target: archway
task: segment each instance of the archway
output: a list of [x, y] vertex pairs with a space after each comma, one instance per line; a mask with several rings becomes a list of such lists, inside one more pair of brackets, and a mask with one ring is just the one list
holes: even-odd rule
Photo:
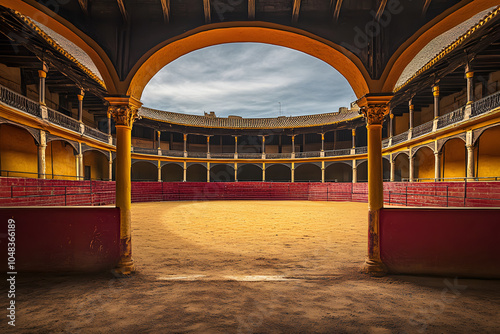
[[273, 164], [273, 165], [266, 167], [266, 181], [273, 182], [290, 182], [291, 180], [291, 171], [290, 167], [287, 166], [282, 164]]
[[466, 148], [465, 143], [462, 139], [454, 138], [447, 141], [446, 142], [441, 149], [441, 160], [442, 174], [443, 178], [462, 178], [466, 177]]
[[298, 182], [321, 182], [322, 177], [321, 173], [321, 169], [319, 166], [312, 164], [301, 164], [295, 168], [295, 181]]
[[213, 182], [233, 182], [235, 181], [234, 176], [234, 167], [230, 165], [226, 164], [216, 164], [211, 166], [210, 173], [210, 181]]
[[383, 180], [386, 181], [390, 181], [390, 170], [391, 166], [390, 165], [390, 161], [387, 159], [383, 158], [382, 160], [383, 166]]
[[158, 173], [157, 166], [150, 162], [146, 161], [137, 161], [132, 164], [131, 169], [131, 177], [132, 181], [157, 181]]
[[207, 180], [207, 168], [204, 166], [200, 164], [194, 164], [187, 167], [186, 176], [186, 180], [189, 182], [206, 182]]
[[407, 154], [407, 153], [402, 152], [397, 155], [394, 160], [395, 168], [394, 177], [394, 181], [399, 182], [410, 179], [409, 178], [409, 158]]
[[477, 144], [476, 175], [478, 177], [496, 177], [500, 176], [500, 145], [498, 145], [498, 140], [500, 137], [500, 126], [495, 126], [484, 131], [479, 137], [476, 146]]
[[435, 159], [433, 150], [428, 147], [420, 147], [416, 152], [414, 158], [414, 179], [425, 179], [421, 181], [434, 181], [435, 173]]
[[32, 135], [23, 128], [8, 124], [0, 124], [0, 164], [1, 176], [38, 178], [38, 148]]
[[161, 180], [164, 182], [178, 182], [183, 181], [183, 167], [177, 164], [173, 163], [170, 163], [163, 166], [162, 165], [161, 172]]
[[259, 166], [252, 164], [243, 164], [238, 166], [238, 181], [261, 181], [262, 179], [262, 170]]
[[368, 182], [368, 162], [366, 161], [364, 161], [357, 166], [357, 182]]
[[332, 182], [352, 182], [352, 167], [346, 163], [341, 162], [337, 163], [334, 163], [325, 168], [325, 181]]
[[109, 180], [109, 165], [108, 158], [100, 151], [91, 150], [84, 152], [83, 156], [83, 160], [84, 170], [82, 174], [86, 180]]
[[[46, 154], [46, 178], [59, 179], [76, 179], [77, 174], [76, 169], [77, 162], [75, 156], [75, 151], [72, 145], [65, 141], [61, 140], [55, 140], [47, 143]], [[84, 165], [85, 163], [85, 153], [84, 155]], [[106, 161], [106, 167], [107, 165], [107, 159]]]

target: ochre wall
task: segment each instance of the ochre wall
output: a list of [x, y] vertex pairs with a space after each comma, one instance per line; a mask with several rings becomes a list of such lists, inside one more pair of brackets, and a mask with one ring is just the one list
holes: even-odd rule
[[404, 132], [408, 130], [409, 126], [409, 114], [405, 112], [402, 116], [398, 116], [394, 117], [393, 122], [394, 129], [392, 134], [396, 135]]
[[[432, 150], [426, 147], [425, 147], [418, 150], [415, 156], [414, 167], [414, 174], [415, 178], [423, 179], [433, 179], [435, 175], [434, 174], [434, 154]], [[426, 180], [431, 181], [433, 180]]]
[[446, 142], [442, 149], [441, 159], [441, 167], [442, 177], [447, 178], [461, 178], [466, 176], [466, 150], [464, 141], [455, 138], [450, 140]]
[[[161, 177], [162, 181], [167, 182], [176, 182], [183, 181], [183, 167], [179, 165], [173, 163], [169, 163], [171, 164], [164, 165], [161, 170]], [[206, 169], [205, 171], [205, 181], [206, 179]]]
[[[6, 124], [2, 124], [0, 127], [0, 170], [24, 172], [26, 173], [9, 173], [8, 176], [15, 177], [25, 177], [38, 178], [38, 148], [35, 143], [33, 137], [24, 129], [14, 126]], [[2, 172], [2, 176], [7, 176], [7, 172]]]
[[46, 178], [61, 179], [76, 179], [76, 161], [73, 147], [65, 142], [61, 141], [52, 141], [47, 144], [46, 153]]
[[109, 176], [109, 164], [107, 158], [102, 153], [95, 151], [88, 151], [83, 154], [83, 166], [91, 166], [91, 179], [104, 180], [108, 180]]
[[499, 142], [500, 136], [500, 126], [497, 126], [487, 130], [481, 135], [479, 139], [478, 150], [479, 157], [477, 163], [477, 177], [500, 176], [500, 146]]
[[338, 182], [351, 182], [352, 180], [352, 167], [347, 164], [343, 163], [335, 163], [325, 168], [325, 181]]
[[154, 164], [147, 162], [141, 161], [133, 164], [132, 163], [131, 173], [132, 181], [157, 181], [158, 176], [158, 172], [157, 167], [153, 165]]
[[395, 181], [401, 181], [401, 179], [408, 179], [409, 177], [409, 160], [407, 155], [405, 154], [399, 154], [395, 159]]

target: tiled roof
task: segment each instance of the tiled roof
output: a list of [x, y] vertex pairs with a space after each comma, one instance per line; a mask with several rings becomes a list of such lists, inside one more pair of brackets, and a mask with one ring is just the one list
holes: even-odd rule
[[231, 117], [227, 118], [208, 116], [201, 116], [177, 113], [142, 107], [139, 111], [140, 117], [172, 124], [195, 127], [212, 128], [241, 129], [264, 129], [291, 128], [312, 127], [332, 124], [362, 117], [357, 110], [343, 110], [339, 112], [311, 115], [301, 116], [270, 118], [247, 118]]

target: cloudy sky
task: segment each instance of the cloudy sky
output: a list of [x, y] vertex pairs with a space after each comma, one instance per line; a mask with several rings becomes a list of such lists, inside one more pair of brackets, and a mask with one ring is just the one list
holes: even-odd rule
[[186, 55], [165, 66], [149, 83], [145, 89], [141, 99], [144, 106], [169, 111], [201, 115], [205, 112], [214, 111], [217, 116], [226, 117], [231, 114], [245, 117], [279, 117], [280, 101], [283, 116], [291, 116], [332, 112], [343, 106], [347, 107], [356, 97], [345, 78], [329, 65], [313, 57], [291, 49], [256, 43], [234, 43], [214, 46], [199, 50]]

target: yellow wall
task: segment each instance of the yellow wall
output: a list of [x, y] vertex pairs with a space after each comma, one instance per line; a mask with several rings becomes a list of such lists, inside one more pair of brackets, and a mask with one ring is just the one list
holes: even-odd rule
[[415, 156], [414, 164], [414, 172], [415, 178], [426, 179], [432, 179], [427, 181], [433, 181], [434, 175], [434, 154], [432, 150], [425, 147], [418, 150]]
[[73, 147], [67, 143], [63, 141], [53, 141], [47, 144], [46, 155], [46, 178], [63, 179], [76, 179], [76, 161]]
[[133, 164], [132, 163], [131, 171], [131, 175], [132, 181], [157, 181], [158, 175], [158, 168], [149, 162], [141, 161]]
[[[0, 127], [0, 166], [1, 170], [25, 172], [27, 173], [9, 173], [8, 176], [15, 177], [25, 177], [38, 178], [38, 149], [33, 138], [26, 130], [12, 125], [2, 124]], [[2, 176], [7, 176], [7, 172], [2, 172]]]
[[104, 180], [108, 180], [109, 176], [109, 165], [108, 160], [106, 156], [100, 152], [96, 151], [86, 151], [83, 156], [84, 166], [91, 166], [91, 179]]
[[393, 120], [394, 130], [393, 134], [396, 135], [404, 132], [408, 130], [409, 126], [409, 113], [405, 113], [401, 116], [395, 116]]
[[500, 126], [497, 126], [487, 130], [483, 133], [479, 139], [478, 153], [479, 155], [477, 163], [477, 177], [500, 176], [500, 146], [499, 142], [500, 134]]
[[442, 149], [441, 161], [442, 177], [447, 178], [458, 178], [466, 176], [466, 150], [464, 141], [460, 139], [452, 139], [447, 141]]

